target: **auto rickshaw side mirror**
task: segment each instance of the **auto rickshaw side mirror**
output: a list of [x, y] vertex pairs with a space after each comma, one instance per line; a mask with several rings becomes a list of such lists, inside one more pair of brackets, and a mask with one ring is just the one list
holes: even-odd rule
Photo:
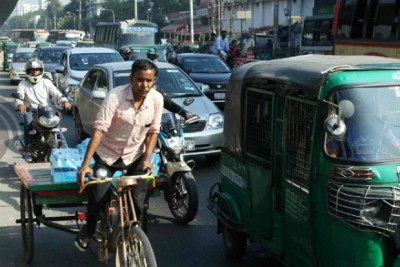
[[331, 102], [326, 101], [324, 100], [323, 102], [328, 104], [329, 105], [334, 106], [334, 108], [330, 108], [330, 110], [337, 110], [337, 114], [336, 115], [334, 111], [325, 119], [324, 123], [324, 127], [325, 131], [329, 134], [334, 136], [339, 137], [344, 135], [346, 131], [346, 126], [343, 120], [341, 119], [342, 115], [342, 107]]

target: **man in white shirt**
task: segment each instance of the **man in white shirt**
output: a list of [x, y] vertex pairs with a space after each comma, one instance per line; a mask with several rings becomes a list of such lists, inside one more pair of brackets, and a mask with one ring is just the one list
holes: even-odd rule
[[35, 58], [29, 60], [26, 65], [27, 78], [19, 83], [17, 88], [17, 92], [22, 99], [16, 99], [15, 103], [18, 110], [23, 115], [24, 123], [24, 136], [25, 146], [29, 144], [33, 139], [29, 133], [31, 129], [32, 119], [32, 112], [27, 110], [28, 107], [35, 109], [40, 105], [45, 106], [51, 105], [52, 101], [56, 102], [67, 110], [71, 110], [71, 105], [68, 101], [57, 88], [49, 79], [43, 79], [44, 67], [43, 62]]
[[229, 51], [229, 41], [227, 37], [227, 32], [224, 30], [220, 32], [222, 33], [217, 37], [215, 44], [216, 49], [214, 51], [216, 50], [215, 54], [219, 55], [222, 59], [226, 60], [228, 51]]
[[242, 42], [242, 56], [253, 55], [253, 50], [255, 46], [255, 44], [254, 40], [250, 34], [249, 33], [245, 33], [244, 36], [244, 38]]

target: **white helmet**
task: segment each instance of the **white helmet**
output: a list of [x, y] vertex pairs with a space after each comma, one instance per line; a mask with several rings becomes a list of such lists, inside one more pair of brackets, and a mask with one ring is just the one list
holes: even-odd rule
[[[25, 69], [27, 76], [27, 77], [30, 81], [30, 82], [35, 84], [39, 82], [42, 79], [44, 71], [44, 65], [40, 60], [36, 58], [33, 58], [29, 60], [28, 61], [26, 64]], [[40, 73], [39, 74], [35, 76], [31, 75], [30, 69], [40, 69]]]

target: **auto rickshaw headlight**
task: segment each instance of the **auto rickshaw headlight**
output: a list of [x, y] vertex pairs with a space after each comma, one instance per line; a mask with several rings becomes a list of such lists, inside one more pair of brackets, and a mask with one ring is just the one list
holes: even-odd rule
[[360, 215], [362, 218], [371, 219], [376, 218], [376, 217], [380, 211], [382, 207], [382, 205], [380, 201], [374, 201], [376, 202], [372, 202], [371, 205], [366, 206], [365, 208], [360, 211]]

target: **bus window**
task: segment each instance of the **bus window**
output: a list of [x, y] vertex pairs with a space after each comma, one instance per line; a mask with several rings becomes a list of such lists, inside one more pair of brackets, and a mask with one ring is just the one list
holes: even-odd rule
[[392, 30], [391, 32], [392, 23], [394, 19], [395, 15], [394, 13], [395, 9], [395, 2], [385, 3], [380, 2], [376, 14], [376, 16], [374, 28], [374, 39], [390, 39]]

